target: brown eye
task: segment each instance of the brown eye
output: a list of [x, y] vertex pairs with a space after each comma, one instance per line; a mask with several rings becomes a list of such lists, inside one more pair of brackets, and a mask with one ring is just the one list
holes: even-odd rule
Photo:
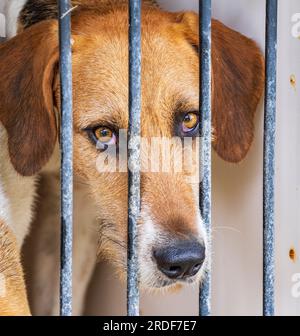
[[100, 127], [94, 130], [94, 134], [97, 140], [98, 141], [103, 144], [110, 145], [112, 145], [116, 143], [116, 136], [114, 132], [110, 129], [106, 127]]
[[199, 122], [199, 118], [197, 114], [192, 112], [188, 113], [187, 113], [184, 118], [182, 124], [182, 130], [184, 133], [188, 133], [194, 130], [198, 126]]

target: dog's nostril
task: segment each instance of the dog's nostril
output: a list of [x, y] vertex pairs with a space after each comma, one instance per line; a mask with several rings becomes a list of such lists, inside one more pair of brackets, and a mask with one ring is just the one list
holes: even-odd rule
[[178, 272], [181, 271], [181, 267], [179, 266], [171, 266], [170, 269], [170, 271], [174, 272]]
[[194, 241], [180, 241], [173, 245], [168, 246], [161, 249], [158, 249], [153, 252], [153, 255], [157, 263], [158, 269], [163, 273], [170, 278], [175, 279], [190, 277], [196, 275], [200, 270], [205, 258], [205, 247], [199, 243]]
[[191, 271], [191, 276], [195, 275], [196, 274], [197, 274], [200, 269], [202, 265], [203, 264], [198, 264], [200, 263], [196, 264], [195, 267], [194, 265]]
[[159, 269], [166, 275], [170, 278], [177, 278], [181, 276], [183, 274], [182, 269], [180, 266], [176, 266], [162, 265], [164, 266], [159, 266]]

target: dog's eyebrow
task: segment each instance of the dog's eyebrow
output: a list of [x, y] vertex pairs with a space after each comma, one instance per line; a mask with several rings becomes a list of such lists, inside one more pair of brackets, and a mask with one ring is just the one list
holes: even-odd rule
[[107, 111], [101, 111], [101, 113], [97, 112], [86, 113], [82, 115], [80, 119], [76, 122], [75, 127], [77, 129], [81, 131], [84, 130], [92, 129], [97, 127], [102, 126], [108, 127], [112, 129], [117, 130], [124, 128], [127, 128], [127, 118], [122, 117], [122, 115], [116, 111], [114, 113]]
[[81, 125], [80, 129], [83, 130], [94, 129], [98, 127], [103, 126], [108, 127], [114, 130], [118, 130], [123, 128], [118, 121], [115, 120], [111, 118], [112, 119], [108, 119], [100, 118], [102, 119], [95, 120], [85, 126]]
[[92, 109], [88, 108], [84, 112], [80, 114], [80, 118], [77, 121], [75, 127], [80, 130], [92, 129], [100, 126], [104, 126], [109, 127], [115, 130], [124, 129], [122, 128], [127, 128], [128, 121], [126, 117], [123, 112], [118, 109], [109, 108], [103, 103], [102, 107]]
[[198, 111], [199, 109], [199, 107], [198, 96], [195, 100], [193, 96], [189, 99], [181, 97], [180, 96], [179, 100], [177, 95], [175, 98], [174, 96], [175, 101], [174, 108], [174, 112], [177, 114], [192, 112]]

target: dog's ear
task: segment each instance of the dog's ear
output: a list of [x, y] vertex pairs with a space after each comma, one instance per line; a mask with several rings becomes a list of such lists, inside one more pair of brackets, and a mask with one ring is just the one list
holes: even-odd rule
[[[252, 143], [254, 131], [254, 118], [255, 112], [263, 91], [264, 81], [264, 59], [259, 49], [254, 41], [231, 29], [216, 20], [212, 20], [212, 118], [214, 137], [213, 146], [220, 157], [229, 162], [239, 162], [245, 157]], [[176, 21], [183, 27], [182, 31], [189, 43], [197, 49], [199, 48], [199, 19], [198, 15], [192, 12], [177, 14]]]
[[53, 151], [57, 136], [57, 130], [53, 102], [53, 83], [58, 67], [58, 30], [56, 20], [36, 24], [7, 42], [0, 47], [0, 121], [7, 130], [8, 138], [8, 147], [11, 161], [17, 172], [24, 176], [30, 176], [38, 172], [48, 161]]

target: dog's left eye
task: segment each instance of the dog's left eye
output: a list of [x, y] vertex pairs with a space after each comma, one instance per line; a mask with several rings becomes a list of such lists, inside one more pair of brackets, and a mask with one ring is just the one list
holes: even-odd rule
[[112, 145], [116, 144], [117, 137], [116, 136], [116, 135], [110, 128], [106, 127], [99, 127], [94, 130], [95, 139], [96, 138], [98, 143], [99, 141], [101, 144], [108, 145]]
[[184, 134], [188, 134], [195, 131], [197, 128], [199, 124], [199, 117], [196, 113], [192, 112], [190, 112], [185, 115], [183, 120], [182, 123], [182, 131]]
[[113, 141], [114, 139], [114, 134], [112, 130], [108, 128], [104, 127], [100, 127], [94, 130], [95, 137], [97, 138], [97, 140], [103, 143], [107, 144]]

